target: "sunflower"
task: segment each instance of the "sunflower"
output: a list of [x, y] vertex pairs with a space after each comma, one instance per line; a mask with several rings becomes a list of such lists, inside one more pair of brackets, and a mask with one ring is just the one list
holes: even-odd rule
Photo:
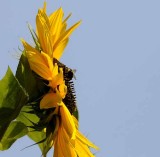
[[48, 81], [47, 86], [49, 87], [49, 91], [43, 95], [43, 97], [40, 102], [40, 109], [47, 110], [54, 108], [52, 116], [56, 117], [56, 126], [51, 140], [49, 144], [54, 146], [54, 157], [94, 157], [89, 148], [89, 147], [93, 147], [95, 149], [99, 148], [89, 141], [85, 136], [81, 134], [78, 128], [78, 123], [77, 119], [73, 116], [75, 101], [75, 97], [72, 92], [73, 92], [73, 84], [69, 81], [73, 78], [68, 76], [70, 71], [66, 66], [59, 62], [59, 60], [62, 54], [64, 49], [68, 43], [69, 37], [73, 31], [77, 28], [80, 23], [79, 21], [68, 29], [67, 28], [67, 21], [71, 14], [70, 14], [63, 20], [63, 12], [62, 8], [60, 8], [47, 17], [46, 10], [46, 3], [44, 3], [44, 7], [38, 11], [36, 18], [36, 32], [31, 32], [35, 43], [35, 47], [28, 44], [25, 40], [21, 40], [24, 47], [25, 53], [29, 63], [31, 69], [44, 80]]

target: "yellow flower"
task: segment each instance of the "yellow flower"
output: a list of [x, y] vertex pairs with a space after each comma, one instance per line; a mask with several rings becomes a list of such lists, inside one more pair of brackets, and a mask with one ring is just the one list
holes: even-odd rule
[[[38, 41], [35, 42], [37, 47], [33, 47], [23, 40], [22, 41], [30, 67], [34, 72], [44, 79], [48, 81], [48, 85], [50, 88], [49, 92], [45, 94], [40, 102], [40, 109], [46, 109], [55, 108], [53, 114], [56, 118], [56, 124], [52, 139], [49, 144], [50, 145], [52, 144], [54, 148], [54, 157], [94, 157], [89, 148], [90, 147], [95, 149], [99, 148], [91, 142], [83, 135], [82, 135], [78, 129], [78, 123], [77, 119], [73, 116], [71, 112], [65, 105], [73, 105], [71, 104], [64, 104], [65, 100], [71, 99], [67, 92], [67, 86], [71, 93], [73, 86], [69, 85], [66, 86], [65, 82], [65, 78], [63, 72], [64, 69], [59, 67], [59, 63], [54, 63], [54, 58], [59, 60], [62, 55], [63, 51], [67, 44], [70, 36], [73, 31], [77, 28], [80, 23], [79, 21], [68, 29], [67, 28], [67, 21], [70, 16], [63, 20], [63, 12], [62, 8], [60, 8], [54, 12], [49, 16], [47, 16], [46, 11], [46, 2], [43, 9], [39, 9], [38, 13], [36, 17], [36, 36]], [[68, 80], [68, 84], [70, 83]]]

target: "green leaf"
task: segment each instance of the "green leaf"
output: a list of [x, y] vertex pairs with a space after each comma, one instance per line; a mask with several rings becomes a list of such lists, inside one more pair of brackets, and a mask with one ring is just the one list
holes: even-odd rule
[[0, 81], [0, 140], [1, 140], [4, 134], [12, 120], [16, 119], [19, 114], [22, 107], [26, 104], [28, 100], [28, 96], [24, 89], [23, 88], [19, 83], [17, 79], [15, 77], [9, 67], [7, 71], [7, 72], [3, 79], [1, 80]]
[[[35, 144], [38, 144], [43, 154], [43, 152], [47, 149], [45, 148], [46, 142], [44, 141], [46, 138], [46, 134], [43, 130], [43, 129], [45, 126], [40, 125], [42, 126], [36, 125], [39, 123], [40, 119], [39, 117], [41, 117], [39, 112], [43, 112], [41, 110], [37, 112], [34, 107], [39, 108], [39, 103], [40, 99], [44, 94], [44, 93], [48, 92], [49, 88], [46, 86], [47, 82], [45, 83], [43, 82], [45, 81], [38, 76], [31, 70], [26, 56], [25, 57], [25, 52], [23, 52], [20, 59], [18, 67], [16, 72], [16, 76], [19, 81], [21, 84], [25, 89], [29, 95], [29, 102], [27, 106], [24, 106], [22, 110], [17, 119], [18, 120], [22, 122], [27, 126], [28, 126], [29, 131], [27, 135], [34, 141], [35, 141]], [[38, 128], [34, 129], [35, 126], [41, 128]]]
[[73, 113], [74, 117], [78, 120], [79, 120], [79, 114], [77, 106], [76, 105], [76, 109]]
[[[29, 129], [28, 135], [35, 143], [33, 145], [27, 146], [29, 147], [37, 144], [41, 150], [41, 151], [43, 155], [48, 153], [48, 151], [52, 148], [51, 141], [53, 140], [52, 137], [52, 133], [54, 132], [55, 126], [55, 121], [53, 118], [51, 122], [46, 123], [44, 119], [43, 120], [38, 117], [37, 116], [37, 115], [32, 113], [32, 107], [30, 106], [24, 106], [21, 111], [17, 119], [18, 120], [22, 122], [27, 126], [28, 126], [28, 131]], [[38, 105], [37, 103], [36, 105]], [[47, 130], [46, 128], [47, 126]]]
[[29, 23], [28, 26], [28, 27], [32, 37], [35, 43], [36, 47], [39, 51], [41, 51], [40, 44], [38, 41], [38, 38], [36, 33], [33, 29]]
[[5, 150], [11, 147], [12, 144], [18, 139], [27, 134], [28, 130], [26, 126], [22, 123], [18, 121], [13, 121], [9, 126], [3, 137], [0, 142], [0, 150]]
[[22, 53], [18, 66], [16, 73], [16, 77], [20, 83], [29, 95], [29, 101], [31, 102], [33, 101], [42, 95], [42, 93], [46, 86], [45, 85], [42, 80], [43, 79], [37, 78], [35, 77], [38, 77], [31, 71], [26, 55], [25, 57], [25, 53]]
[[17, 119], [17, 120], [23, 122], [27, 127], [28, 125], [28, 131], [29, 129], [28, 136], [34, 141], [38, 144], [42, 152], [43, 152], [44, 144], [44, 142], [40, 143], [39, 142], [44, 140], [46, 138], [46, 134], [45, 132], [41, 130], [40, 131], [36, 131], [31, 127], [34, 127], [34, 124], [38, 124], [39, 120], [39, 118], [35, 115], [37, 114], [33, 114], [29, 113], [31, 109], [30, 108], [29, 106], [27, 106], [23, 107], [23, 108]]

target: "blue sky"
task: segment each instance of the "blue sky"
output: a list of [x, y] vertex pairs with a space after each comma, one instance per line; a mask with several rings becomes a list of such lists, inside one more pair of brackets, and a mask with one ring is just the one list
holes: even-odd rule
[[[68, 1], [56, 0], [47, 0], [48, 4], [48, 14], [62, 6], [66, 14], [72, 12], [73, 14], [69, 21], [69, 26], [82, 18], [82, 25], [74, 32], [61, 60], [64, 63], [70, 67], [77, 70], [76, 75], [77, 79], [75, 83], [77, 95], [77, 101], [80, 114], [80, 129], [84, 134], [102, 149], [96, 153], [96, 157], [160, 157], [159, 147], [160, 143], [160, 127], [159, 122], [160, 116], [159, 112], [160, 108], [160, 32], [160, 1], [156, 0], [120, 0], [115, 0], [109, 1], [105, 0], [95, 1], [78, 1], [72, 0]], [[27, 21], [35, 28], [35, 18], [37, 11], [43, 4], [42, 0], [37, 1], [29, 0], [25, 1], [15, 0], [6, 0], [1, 3], [0, 16], [1, 21], [0, 28], [0, 55], [0, 78], [2, 78], [9, 65], [15, 73], [18, 61], [16, 58], [18, 47], [22, 47], [20, 41], [21, 36], [31, 43], [31, 38], [27, 26]], [[20, 151], [23, 148], [34, 143], [25, 136], [24, 138], [16, 142], [10, 150], [4, 152], [0, 152], [0, 157], [6, 157], [10, 156], [15, 157], [28, 157], [28, 155], [36, 157], [40, 157], [41, 153], [36, 146]], [[48, 156], [52, 156], [52, 151]]]

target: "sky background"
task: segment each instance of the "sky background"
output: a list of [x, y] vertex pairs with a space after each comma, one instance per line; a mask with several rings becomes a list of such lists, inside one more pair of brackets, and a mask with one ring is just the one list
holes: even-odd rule
[[[80, 116], [80, 129], [86, 136], [100, 147], [100, 151], [96, 153], [97, 157], [160, 157], [160, 95], [160, 14], [160, 0], [114, 0], [110, 1], [106, 0], [92, 1], [78, 0], [80, 1], [70, 0], [47, 0], [48, 4], [47, 11], [49, 13], [62, 6], [66, 15], [72, 11], [73, 14], [69, 21], [70, 26], [82, 18], [82, 24], [72, 35], [61, 61], [73, 69], [77, 69], [76, 76], [75, 86], [77, 94], [77, 99]], [[43, 0], [22, 0], [6, 0], [1, 2], [0, 17], [0, 78], [4, 77], [8, 64], [15, 73], [18, 61], [16, 56], [18, 51], [18, 47], [22, 48], [20, 38], [22, 37], [31, 43], [31, 37], [27, 27], [27, 21], [35, 28], [35, 18], [38, 8], [43, 7]], [[28, 137], [24, 137], [16, 142], [8, 151], [0, 152], [0, 157], [40, 157], [41, 153], [38, 147], [34, 146], [22, 151], [19, 150], [34, 143]], [[52, 157], [52, 150], [47, 156]]]

